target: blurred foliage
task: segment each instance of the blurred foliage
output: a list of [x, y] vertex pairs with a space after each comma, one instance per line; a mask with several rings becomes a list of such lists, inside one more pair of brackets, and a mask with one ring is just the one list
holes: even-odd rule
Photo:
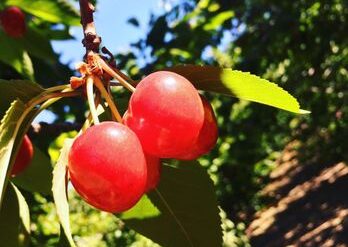
[[[265, 1], [259, 0], [239, 1], [217, 0], [177, 0], [171, 9], [159, 16], [152, 15], [147, 35], [131, 44], [131, 50], [116, 55], [118, 66], [137, 80], [153, 71], [179, 64], [208, 64], [247, 71], [278, 83], [300, 100], [302, 107], [313, 112], [308, 116], [298, 116], [268, 107], [211, 94], [206, 95], [213, 105], [217, 114], [220, 134], [217, 146], [210, 154], [200, 159], [201, 164], [208, 170], [214, 180], [221, 207], [224, 212], [225, 246], [248, 246], [248, 241], [244, 233], [245, 224], [253, 213], [265, 205], [257, 193], [267, 182], [276, 160], [284, 146], [293, 139], [301, 140], [301, 153], [304, 157], [336, 161], [347, 160], [348, 90], [348, 37], [345, 33], [348, 28], [348, 3], [344, 0], [323, 0]], [[154, 246], [150, 241], [125, 228], [114, 216], [91, 209], [71, 192], [71, 218], [73, 231], [80, 246]], [[58, 241], [59, 227], [51, 197], [24, 192], [31, 211], [32, 246], [54, 246]], [[31, 76], [44, 87], [66, 83], [74, 72], [66, 65], [59, 62], [59, 55], [48, 48], [40, 51], [34, 46], [25, 46], [18, 41], [13, 48], [22, 50], [30, 59], [34, 72]], [[71, 39], [68, 24], [55, 23], [27, 13], [28, 26], [39, 31], [33, 38], [46, 41]], [[85, 105], [82, 99], [66, 99], [50, 107], [58, 122], [69, 120], [84, 122]], [[29, 74], [13, 69], [8, 63], [0, 62], [0, 79], [26, 78]], [[53, 138], [42, 136], [33, 141], [47, 153], [48, 145], [53, 158], [61, 144], [59, 138], [52, 144]], [[128, 22], [136, 28], [139, 21], [132, 17]]]

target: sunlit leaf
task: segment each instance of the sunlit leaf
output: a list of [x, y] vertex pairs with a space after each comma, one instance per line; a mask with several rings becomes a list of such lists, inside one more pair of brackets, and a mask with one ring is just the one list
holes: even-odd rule
[[304, 114], [309, 112], [301, 109], [297, 100], [286, 91], [276, 84], [249, 73], [228, 69], [224, 69], [211, 66], [205, 66], [188, 65], [184, 66], [180, 66], [164, 69], [166, 70], [175, 72], [185, 77], [193, 83], [198, 90], [208, 91], [235, 97], [242, 99], [264, 104], [292, 112], [297, 113]]
[[149, 196], [144, 195], [138, 203], [132, 208], [121, 215], [120, 218], [124, 220], [135, 219], [144, 219], [159, 216], [161, 213], [154, 205], [148, 197]]
[[7, 0], [6, 3], [7, 5], [16, 6], [33, 15], [41, 18], [47, 21], [57, 23], [63, 23], [69, 25], [79, 25], [80, 21], [78, 13], [72, 5], [66, 0], [57, 0], [53, 1], [49, 0], [34, 0], [36, 1], [28, 0]]
[[234, 11], [230, 11], [232, 10], [228, 11], [222, 12], [218, 14], [212, 18], [210, 18], [208, 22], [203, 25], [203, 29], [206, 31], [216, 30], [216, 29], [220, 28], [223, 23], [228, 20], [234, 17]]
[[52, 188], [54, 200], [59, 220], [61, 224], [63, 231], [60, 233], [66, 235], [62, 239], [66, 238], [71, 246], [76, 246], [73, 240], [71, 232], [69, 214], [69, 206], [67, 196], [67, 166], [68, 154], [73, 141], [73, 139], [66, 139], [65, 143], [61, 151], [61, 153], [57, 163], [54, 168], [53, 175], [53, 182]]

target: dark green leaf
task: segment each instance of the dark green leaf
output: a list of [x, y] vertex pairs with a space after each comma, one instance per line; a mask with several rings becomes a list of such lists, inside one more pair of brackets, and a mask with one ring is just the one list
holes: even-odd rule
[[59, 247], [64, 247], [71, 246], [67, 237], [65, 233], [64, 232], [64, 228], [63, 230], [62, 226], [60, 226], [60, 232], [59, 241], [57, 245]]
[[127, 225], [157, 243], [167, 247], [201, 246], [200, 247], [222, 246], [222, 238], [221, 221], [213, 184], [204, 168], [200, 166], [197, 162], [183, 162], [177, 167], [163, 166], [161, 181], [158, 188], [149, 194], [150, 201], [160, 210], [160, 215], [152, 217], [143, 217], [144, 212], [138, 215], [134, 214], [132, 219], [125, 219]]
[[168, 28], [168, 24], [166, 20], [165, 16], [160, 16], [156, 21], [156, 22], [148, 35], [147, 38], [146, 42], [148, 46], [152, 46], [155, 48], [157, 48], [163, 45], [164, 45], [164, 40], [166, 32]]
[[11, 38], [6, 35], [0, 29], [0, 61], [12, 67], [20, 74], [26, 78], [31, 79], [31, 81], [34, 77], [34, 73], [32, 64], [31, 60], [26, 51]]
[[72, 5], [66, 0], [54, 0], [56, 1], [48, 0], [34, 0], [36, 1], [28, 0], [7, 0], [6, 3], [8, 5], [17, 6], [29, 13], [33, 15], [41, 18], [47, 21], [57, 23], [63, 23], [69, 25], [80, 25], [80, 21], [78, 13]]
[[127, 20], [127, 22], [135, 27], [139, 27], [140, 25], [138, 20], [134, 17], [130, 18]]
[[47, 35], [50, 40], [61, 40], [59, 41], [67, 40], [71, 40], [75, 38], [70, 34], [69, 28], [65, 28], [61, 30], [57, 29], [53, 30], [52, 29], [48, 30], [45, 30], [45, 34]]
[[6, 247], [11, 247], [26, 246], [28, 239], [30, 231], [30, 222], [29, 209], [27, 204], [24, 198], [21, 194], [19, 190], [11, 183], [7, 188], [4, 199], [4, 202], [1, 208], [0, 215], [0, 243], [5, 244]]
[[0, 117], [3, 116], [6, 111], [14, 100], [19, 99], [24, 103], [28, 102], [28, 101], [34, 97], [39, 95], [39, 94], [44, 92], [43, 88], [37, 84], [30, 81], [20, 80], [1, 80], [0, 78], [0, 92], [3, 92], [0, 99]]
[[56, 57], [53, 50], [51, 45], [49, 39], [46, 37], [34, 27], [29, 27], [27, 32], [23, 38], [19, 39], [13, 39], [12, 44], [14, 44], [27, 52], [31, 55], [49, 61], [54, 61]]
[[310, 113], [307, 111], [301, 110], [298, 101], [286, 91], [274, 83], [268, 81], [259, 77], [246, 72], [237, 71], [229, 69], [224, 69], [211, 66], [203, 66], [188, 65], [184, 66], [180, 66], [166, 69], [165, 70], [177, 73], [185, 77], [193, 83], [197, 89], [201, 90], [208, 91], [235, 97], [245, 100], [247, 100], [264, 104], [292, 112], [303, 114]]
[[66, 235], [60, 239], [67, 239], [71, 247], [72, 246], [76, 246], [73, 240], [70, 227], [69, 210], [69, 206], [67, 196], [67, 168], [68, 154], [71, 146], [73, 142], [73, 139], [66, 139], [59, 158], [57, 163], [55, 166], [53, 173], [53, 184], [52, 188], [54, 200], [59, 220], [63, 229], [60, 233]]
[[32, 161], [30, 165], [21, 173], [11, 180], [16, 184], [16, 185], [26, 190], [33, 192], [38, 192], [46, 195], [51, 194], [52, 182], [52, 168], [50, 158], [45, 154], [38, 148], [34, 146], [34, 156]]

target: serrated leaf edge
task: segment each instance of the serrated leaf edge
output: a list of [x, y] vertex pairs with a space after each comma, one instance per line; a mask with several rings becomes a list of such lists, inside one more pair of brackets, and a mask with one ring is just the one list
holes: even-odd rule
[[310, 113], [309, 111], [303, 110], [300, 109], [300, 105], [296, 98], [292, 96], [289, 92], [284, 89], [277, 84], [253, 74], [249, 72], [245, 72], [238, 70], [226, 69], [222, 69], [220, 75], [221, 80], [228, 89], [234, 90], [228, 84], [227, 82], [225, 85], [224, 81], [228, 81], [227, 74], [228, 73], [236, 73], [241, 75], [242, 76], [247, 76], [259, 81], [272, 87], [276, 90], [285, 94], [291, 100], [294, 105], [290, 108], [297, 108], [295, 110], [285, 107], [281, 106], [277, 106], [273, 104], [266, 103], [262, 101], [256, 100], [249, 97], [241, 96], [236, 93], [236, 92], [232, 91], [238, 99], [239, 98], [244, 99], [250, 101], [259, 103], [275, 107], [292, 112], [296, 113], [305, 114]]
[[[6, 173], [4, 173], [0, 172], [0, 209], [2, 203], [5, 191], [7, 184], [6, 178], [9, 172], [8, 170], [9, 162], [10, 161], [12, 152], [10, 152], [10, 153], [6, 151], [5, 153], [7, 154], [6, 161], [7, 164], [6, 169]], [[12, 102], [10, 106], [1, 120], [0, 125], [0, 142], [2, 142], [3, 135], [2, 135], [5, 122], [6, 122], [14, 108], [16, 104], [22, 103], [23, 105], [23, 102], [18, 99], [17, 99]], [[15, 138], [11, 138], [11, 139], [8, 143], [4, 149], [5, 150], [13, 149], [13, 146], [15, 142]], [[21, 122], [22, 121], [18, 121], [15, 125], [14, 134], [17, 135], [19, 126], [20, 126]]]

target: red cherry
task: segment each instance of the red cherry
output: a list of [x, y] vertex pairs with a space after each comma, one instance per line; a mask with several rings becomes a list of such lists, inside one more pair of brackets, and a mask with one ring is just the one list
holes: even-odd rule
[[21, 146], [17, 155], [16, 158], [15, 162], [11, 171], [11, 175], [14, 176], [18, 175], [19, 174], [25, 170], [25, 169], [30, 163], [33, 157], [33, 146], [28, 136], [26, 135], [25, 135], [22, 142]]
[[205, 97], [201, 96], [202, 101], [204, 109], [204, 124], [194, 145], [181, 156], [177, 159], [188, 160], [192, 160], [197, 158], [207, 153], [215, 146], [218, 136], [218, 131], [217, 122], [212, 107], [208, 101]]
[[0, 13], [0, 22], [2, 26], [5, 33], [9, 36], [15, 38], [20, 38], [24, 36], [26, 32], [25, 14], [22, 12], [20, 8], [13, 6], [7, 8]]
[[165, 158], [174, 158], [183, 153], [193, 145], [203, 124], [204, 116], [204, 110], [198, 92], [188, 80], [181, 76], [172, 72], [160, 71], [151, 74], [143, 79], [137, 86], [130, 100], [128, 112], [124, 122], [128, 126], [136, 133], [140, 140], [144, 151], [154, 156]]
[[160, 179], [161, 165], [159, 158], [146, 154], [145, 155], [147, 167], [147, 180], [145, 192], [148, 192], [152, 190], [157, 187], [158, 184]]
[[145, 157], [139, 140], [135, 134], [127, 127], [121, 124], [114, 122], [103, 122], [88, 129], [81, 135], [74, 142], [69, 153], [69, 163], [68, 167], [71, 181], [74, 187], [84, 200], [96, 208], [106, 211], [114, 213], [122, 212], [134, 206], [144, 193], [147, 179], [147, 171]]
[[[144, 152], [147, 166], [147, 181], [146, 185], [145, 192], [148, 192], [152, 190], [157, 187], [158, 184], [160, 179], [161, 166], [160, 159], [157, 157], [145, 153]], [[123, 119], [123, 125], [127, 116], [127, 110], [124, 114]]]

